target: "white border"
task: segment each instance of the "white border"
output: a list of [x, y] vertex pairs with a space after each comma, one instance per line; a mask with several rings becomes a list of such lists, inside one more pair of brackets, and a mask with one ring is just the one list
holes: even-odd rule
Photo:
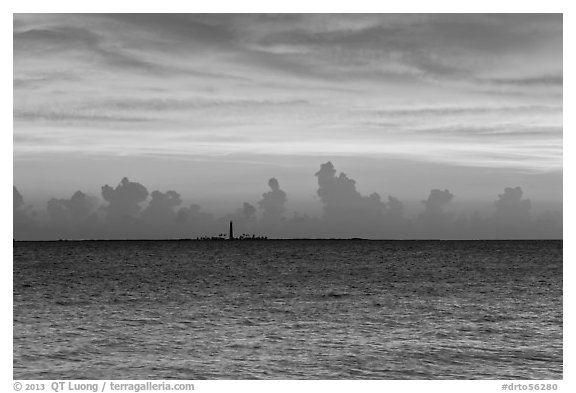
[[[391, 2], [359, 0], [345, 2], [298, 0], [275, 2], [261, 0], [193, 2], [165, 0], [161, 2], [102, 0], [91, 4], [70, 0], [43, 1], [37, 0], [15, 1], [3, 2], [3, 12], [0, 21], [3, 53], [12, 53], [12, 13], [19, 12], [109, 12], [228, 12], [232, 13], [269, 12], [396, 12], [421, 13], [452, 12], [564, 12], [564, 43], [565, 95], [569, 108], [574, 103], [573, 88], [573, 73], [576, 68], [573, 56], [574, 39], [570, 40], [566, 37], [576, 37], [570, 1], [549, 0], [545, 2], [488, 0], [474, 3], [459, 1], [413, 1]], [[269, 381], [196, 381], [196, 391], [235, 391], [268, 392], [272, 389], [284, 391], [302, 390], [307, 391], [325, 390], [348, 393], [355, 389], [372, 392], [411, 390], [423, 392], [433, 391], [452, 392], [482, 392], [501, 391], [502, 381]], [[572, 223], [574, 219], [574, 209], [570, 202], [564, 208], [564, 236], [568, 240], [564, 254], [564, 381], [542, 381], [546, 383], [557, 383], [561, 391], [576, 391], [574, 357], [574, 292], [572, 282], [574, 278], [574, 253]], [[12, 218], [5, 217], [2, 227], [2, 258], [0, 275], [1, 301], [3, 321], [1, 329], [3, 347], [0, 366], [0, 385], [5, 392], [13, 391], [12, 367], [12, 256], [9, 242], [12, 231]], [[1, 197], [4, 206], [9, 206], [10, 187], [13, 183], [13, 158], [11, 133], [12, 127], [12, 63], [6, 55], [2, 64], [2, 118], [1, 149], [3, 190]], [[564, 118], [564, 140], [565, 172], [572, 173], [574, 137], [573, 133], [574, 119], [573, 112], [568, 110]], [[572, 202], [574, 195], [574, 177], [564, 176], [564, 200]], [[523, 381], [530, 384], [538, 381]]]

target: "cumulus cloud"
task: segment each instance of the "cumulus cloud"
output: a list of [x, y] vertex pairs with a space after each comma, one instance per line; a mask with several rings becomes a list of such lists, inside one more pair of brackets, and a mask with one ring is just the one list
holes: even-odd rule
[[201, 206], [197, 204], [192, 204], [188, 207], [183, 207], [178, 210], [176, 216], [176, 221], [180, 223], [185, 223], [189, 221], [195, 217], [198, 217], [200, 214]]
[[102, 187], [102, 198], [109, 203], [104, 209], [107, 213], [107, 219], [112, 222], [126, 222], [133, 221], [137, 216], [141, 209], [140, 203], [145, 202], [149, 194], [147, 189], [142, 184], [135, 182], [130, 182], [128, 178], [124, 177], [115, 189], [107, 185]]
[[94, 214], [97, 202], [96, 202], [95, 198], [90, 197], [81, 191], [76, 191], [70, 199], [60, 199], [52, 198], [47, 203], [47, 212], [50, 219], [57, 224], [65, 224], [76, 223], [85, 220]]
[[181, 205], [182, 201], [180, 194], [175, 191], [168, 191], [164, 193], [157, 191], [153, 191], [151, 194], [151, 199], [146, 209], [142, 211], [141, 216], [144, 220], [155, 222], [173, 222], [176, 218], [176, 213], [174, 209]]
[[433, 189], [430, 193], [428, 199], [422, 202], [425, 206], [425, 214], [430, 215], [434, 215], [441, 214], [443, 206], [447, 204], [454, 199], [454, 195], [447, 190], [442, 191], [438, 189]]
[[[433, 189], [422, 203], [424, 211], [411, 221], [411, 211], [406, 209], [404, 202], [393, 196], [387, 196], [386, 204], [377, 192], [364, 196], [356, 189], [356, 181], [343, 173], [338, 174], [332, 162], [325, 162], [315, 174], [318, 184], [317, 194], [324, 211], [320, 217], [294, 212], [288, 216], [287, 195], [275, 177], [268, 181], [269, 188], [257, 205], [245, 202], [231, 214], [217, 217], [203, 211], [198, 203], [182, 206], [184, 200], [177, 191], [153, 191], [150, 195], [145, 186], [124, 177], [116, 188], [106, 185], [102, 187], [102, 197], [107, 204], [98, 210], [98, 199], [77, 190], [70, 198], [59, 199], [53, 198], [46, 203], [47, 220], [41, 215], [36, 215], [17, 188], [13, 187], [14, 235], [15, 239], [79, 239], [92, 238], [105, 239], [152, 238], [156, 239], [179, 238], [194, 238], [200, 236], [215, 236], [227, 232], [229, 219], [234, 221], [236, 236], [244, 233], [283, 238], [362, 237], [379, 239], [388, 238], [447, 238], [461, 239], [496, 238], [500, 239], [523, 238], [562, 238], [562, 213], [557, 211], [533, 212], [530, 199], [525, 198], [521, 187], [506, 187], [493, 204], [493, 215], [458, 211], [452, 212], [446, 209], [455, 197], [449, 190]], [[104, 221], [98, 221], [98, 212], [102, 213]], [[261, 220], [256, 205], [262, 210]], [[143, 210], [143, 203], [148, 200], [150, 200]]]
[[444, 211], [444, 207], [454, 199], [454, 195], [449, 190], [432, 189], [427, 199], [421, 202], [424, 204], [425, 208], [424, 212], [419, 216], [419, 220], [423, 227], [425, 236], [446, 236], [446, 232], [450, 229], [449, 227], [454, 218], [452, 213]]
[[285, 206], [287, 199], [286, 193], [280, 189], [279, 183], [276, 178], [271, 178], [268, 183], [270, 190], [262, 195], [262, 199], [258, 203], [263, 212], [263, 220], [270, 222], [274, 222], [282, 220], [286, 209]]
[[498, 195], [498, 199], [494, 203], [495, 210], [493, 215], [489, 220], [491, 233], [488, 235], [491, 237], [504, 238], [517, 238], [550, 236], [542, 233], [547, 231], [551, 233], [555, 231], [554, 225], [550, 225], [542, 226], [532, 220], [532, 216], [531, 211], [532, 207], [531, 200], [523, 198], [523, 192], [522, 187], [506, 187], [503, 193]]
[[179, 193], [173, 190], [163, 192], [156, 190], [150, 194], [150, 200], [148, 204], [139, 215], [139, 230], [141, 238], [151, 238], [155, 239], [162, 238], [184, 238], [191, 237], [189, 219], [200, 209], [199, 207], [190, 209], [186, 207], [179, 208], [183, 202]]
[[239, 217], [242, 221], [249, 222], [253, 222], [257, 220], [256, 214], [257, 210], [256, 209], [252, 204], [245, 202], [244, 201], [242, 208], [237, 209], [236, 216]]
[[412, 229], [412, 223], [406, 216], [404, 203], [396, 197], [388, 196], [384, 218], [384, 230], [383, 235], [389, 238], [403, 238], [410, 237]]
[[361, 195], [356, 189], [356, 182], [348, 177], [344, 172], [336, 176], [337, 171], [331, 161], [321, 165], [320, 169], [315, 175], [318, 179], [318, 188], [317, 193], [321, 200], [324, 206], [324, 218], [327, 222], [328, 226], [337, 225], [330, 230], [336, 235], [358, 231], [363, 234], [370, 228], [374, 229], [379, 225], [383, 225], [384, 212], [386, 207], [378, 193], [373, 193], [368, 196]]
[[394, 197], [390, 196], [388, 198], [388, 215], [387, 213], [388, 218], [389, 218], [394, 221], [401, 221], [404, 217], [404, 204], [398, 199]]
[[23, 196], [15, 186], [13, 186], [13, 236], [18, 239], [24, 237], [31, 236], [35, 236], [37, 231], [35, 219], [34, 220], [35, 213], [30, 206], [26, 206]]
[[56, 238], [75, 239], [82, 239], [98, 237], [100, 228], [97, 211], [98, 205], [98, 198], [90, 196], [81, 191], [77, 191], [68, 199], [62, 199], [52, 198], [46, 204], [46, 209], [48, 220], [50, 234]]
[[184, 238], [203, 236], [214, 236], [222, 232], [224, 226], [216, 220], [212, 214], [205, 212], [203, 212], [201, 206], [194, 203], [186, 207], [181, 207], [176, 214], [176, 221], [178, 225], [176, 230], [180, 237], [186, 237]]
[[497, 222], [506, 225], [522, 225], [530, 220], [531, 201], [528, 199], [522, 199], [523, 191], [521, 187], [506, 187], [503, 194], [499, 194], [498, 199], [494, 202], [496, 209], [495, 218]]

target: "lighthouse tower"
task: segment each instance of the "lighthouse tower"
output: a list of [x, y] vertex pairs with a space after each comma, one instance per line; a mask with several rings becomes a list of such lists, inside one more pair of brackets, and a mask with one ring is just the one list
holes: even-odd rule
[[233, 227], [233, 223], [234, 222], [230, 221], [229, 228], [229, 240], [234, 240]]

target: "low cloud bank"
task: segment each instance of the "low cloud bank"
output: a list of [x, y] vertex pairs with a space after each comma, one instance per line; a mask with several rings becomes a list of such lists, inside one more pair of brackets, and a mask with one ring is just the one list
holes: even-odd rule
[[19, 240], [92, 239], [145, 239], [192, 238], [227, 234], [229, 221], [234, 221], [236, 234], [263, 235], [273, 238], [345, 238], [358, 237], [380, 239], [501, 239], [562, 238], [562, 213], [549, 211], [535, 216], [532, 212], [532, 204], [520, 187], [506, 187], [493, 203], [493, 213], [483, 216], [476, 212], [455, 214], [449, 207], [457, 197], [448, 190], [432, 189], [422, 204], [421, 212], [413, 220], [405, 216], [405, 202], [389, 194], [385, 199], [377, 192], [364, 196], [356, 189], [356, 181], [344, 173], [338, 173], [332, 162], [325, 162], [315, 174], [318, 185], [317, 193], [322, 209], [321, 217], [313, 217], [288, 210], [289, 193], [283, 190], [277, 177], [269, 179], [261, 199], [255, 203], [246, 201], [231, 213], [217, 218], [196, 204], [182, 207], [183, 199], [175, 190], [149, 192], [146, 186], [124, 177], [117, 186], [102, 185], [100, 197], [90, 196], [78, 189], [69, 199], [51, 199], [47, 201], [45, 214], [39, 214], [26, 204], [23, 195], [13, 186], [13, 221], [14, 237]]

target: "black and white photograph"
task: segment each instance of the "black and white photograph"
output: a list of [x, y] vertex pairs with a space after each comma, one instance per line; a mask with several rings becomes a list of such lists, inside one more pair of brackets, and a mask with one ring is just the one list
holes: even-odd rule
[[563, 309], [563, 13], [143, 13], [13, 13], [13, 107], [12, 378], [26, 390], [26, 380], [187, 381], [212, 380], [502, 380], [493, 391], [509, 389], [505, 381], [539, 381], [538, 387], [513, 389], [558, 390], [564, 378]]

